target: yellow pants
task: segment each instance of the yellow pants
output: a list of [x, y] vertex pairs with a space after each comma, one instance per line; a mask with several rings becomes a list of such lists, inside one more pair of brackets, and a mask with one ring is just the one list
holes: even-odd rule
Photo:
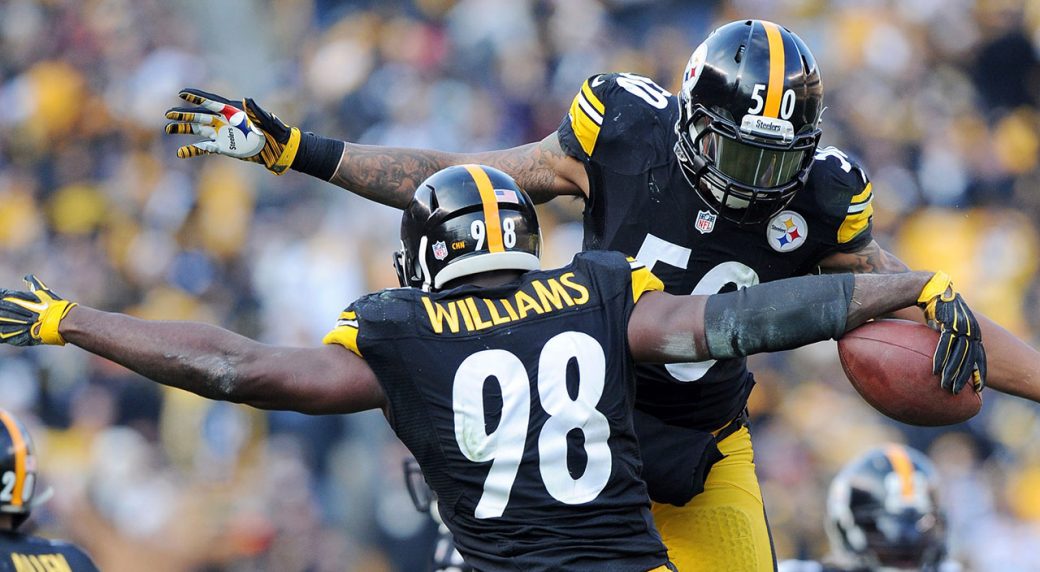
[[704, 491], [683, 507], [654, 503], [652, 510], [656, 526], [668, 550], [670, 559], [680, 572], [771, 572], [777, 568], [765, 515], [762, 497], [755, 471], [754, 458], [750, 434], [745, 426], [717, 444], [725, 457], [712, 467], [707, 478]]

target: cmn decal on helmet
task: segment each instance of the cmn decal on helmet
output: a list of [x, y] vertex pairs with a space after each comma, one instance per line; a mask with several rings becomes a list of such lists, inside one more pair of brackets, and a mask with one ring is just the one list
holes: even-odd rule
[[435, 290], [460, 277], [496, 270], [534, 270], [540, 267], [540, 231], [533, 203], [510, 176], [494, 168], [476, 165], [458, 165], [438, 171], [420, 184], [413, 199], [405, 209], [401, 229], [402, 249], [395, 254], [394, 264], [401, 285]]
[[683, 174], [703, 199], [723, 217], [742, 224], [758, 223], [781, 211], [806, 181], [820, 137], [819, 123], [823, 108], [823, 89], [819, 71], [813, 55], [797, 35], [774, 23], [761, 20], [747, 20], [729, 23], [715, 30], [693, 53], [686, 67], [679, 96], [680, 111], [676, 129], [679, 138], [675, 148]]
[[32, 441], [23, 424], [7, 411], [0, 409], [0, 485], [0, 513], [14, 515], [14, 526], [19, 526], [29, 515], [32, 507], [47, 499], [34, 497], [36, 490], [36, 461]]
[[847, 464], [832, 482], [828, 498], [826, 527], [833, 553], [852, 565], [875, 569], [935, 571], [945, 556], [945, 524], [942, 512], [937, 504], [937, 477], [933, 465], [923, 453], [905, 446], [892, 444], [872, 450]]

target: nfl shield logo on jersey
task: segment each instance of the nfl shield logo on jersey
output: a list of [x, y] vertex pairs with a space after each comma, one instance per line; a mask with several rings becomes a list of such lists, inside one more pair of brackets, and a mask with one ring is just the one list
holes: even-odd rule
[[695, 223], [695, 227], [700, 233], [704, 234], [712, 232], [714, 228], [717, 219], [717, 215], [710, 212], [701, 210], [698, 213]]
[[448, 251], [446, 243], [443, 241], [438, 241], [433, 244], [432, 250], [434, 257], [438, 260], [444, 260], [448, 255]]
[[780, 252], [788, 252], [797, 249], [805, 242], [808, 232], [808, 226], [804, 217], [794, 211], [784, 210], [773, 217], [766, 226], [767, 241], [774, 250]]

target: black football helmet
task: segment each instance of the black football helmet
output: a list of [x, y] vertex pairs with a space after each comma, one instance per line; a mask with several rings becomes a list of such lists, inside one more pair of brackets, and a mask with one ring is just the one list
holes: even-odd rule
[[0, 513], [13, 515], [15, 528], [19, 526], [30, 516], [31, 508], [44, 499], [36, 499], [36, 461], [33, 444], [28, 432], [22, 423], [7, 411], [0, 409]]
[[826, 528], [832, 551], [844, 563], [868, 570], [911, 570], [936, 571], [946, 554], [946, 534], [944, 516], [937, 503], [937, 476], [933, 465], [923, 453], [909, 447], [893, 444], [874, 449], [847, 464], [832, 482], [828, 499]]
[[420, 184], [403, 215], [401, 230], [402, 249], [395, 254], [394, 263], [401, 286], [421, 287], [425, 290], [435, 290], [460, 277], [496, 270], [515, 270], [526, 271], [538, 269], [541, 243], [539, 226], [532, 201], [510, 176], [494, 168], [477, 165], [460, 165], [446, 168], [432, 175]]
[[761, 20], [746, 20], [729, 23], [715, 30], [693, 53], [686, 67], [678, 99], [680, 111], [676, 127], [678, 138], [675, 149], [683, 174], [705, 202], [725, 218], [743, 224], [759, 223], [782, 210], [805, 184], [821, 134], [818, 127], [823, 109], [823, 89], [819, 70], [811, 51], [796, 34], [774, 23]]

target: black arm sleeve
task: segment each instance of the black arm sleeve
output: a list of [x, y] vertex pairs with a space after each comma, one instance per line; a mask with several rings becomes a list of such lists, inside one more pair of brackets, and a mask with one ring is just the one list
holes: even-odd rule
[[755, 353], [785, 350], [820, 341], [839, 337], [844, 333], [849, 306], [854, 291], [855, 277], [851, 274], [792, 278], [755, 286], [729, 293], [713, 295], [707, 301], [704, 317], [707, 343], [710, 356], [715, 359], [735, 358]]

